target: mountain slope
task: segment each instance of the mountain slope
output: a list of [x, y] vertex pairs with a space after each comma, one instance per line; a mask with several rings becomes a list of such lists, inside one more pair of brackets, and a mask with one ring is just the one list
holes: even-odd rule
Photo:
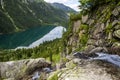
[[73, 12], [71, 13], [75, 13], [77, 12], [73, 9], [63, 4], [59, 3], [52, 3], [52, 7], [53, 5], [54, 7], [62, 10], [66, 12], [70, 13]]
[[[66, 53], [68, 54], [72, 52], [79, 51], [81, 51], [89, 55], [93, 54], [97, 52], [104, 52], [109, 53], [116, 54], [120, 55], [120, 1], [118, 0], [109, 1], [110, 2], [100, 1], [99, 5], [95, 5], [95, 6], [88, 9], [88, 13], [86, 9], [81, 12], [80, 14], [71, 16], [70, 20], [71, 19], [69, 28], [68, 32], [64, 36], [65, 39], [64, 40], [65, 43], [64, 44], [66, 48]], [[98, 4], [97, 1], [96, 3]]]
[[43, 0], [13, 0], [9, 1], [5, 0], [0, 0], [0, 23], [1, 23], [0, 27], [0, 31], [1, 35], [3, 33], [9, 33], [18, 31], [27, 29], [28, 28], [41, 25], [42, 24], [53, 24], [60, 25], [60, 24], [65, 26], [66, 24], [67, 18], [68, 18], [67, 14], [63, 11], [55, 8], [52, 6], [50, 5], [52, 4], [47, 3]]

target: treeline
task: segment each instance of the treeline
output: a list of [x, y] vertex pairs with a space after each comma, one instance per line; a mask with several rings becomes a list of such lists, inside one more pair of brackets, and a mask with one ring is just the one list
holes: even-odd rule
[[4, 50], [0, 52], [0, 61], [4, 61], [17, 60], [23, 59], [36, 58], [41, 58], [39, 57], [44, 58], [45, 58], [50, 60], [54, 62], [59, 61], [60, 57], [60, 54], [59, 54], [62, 50], [62, 41], [60, 39], [56, 39], [56, 40], [43, 43], [44, 44], [41, 44], [38, 46], [34, 48], [28, 49], [24, 49], [10, 50]]

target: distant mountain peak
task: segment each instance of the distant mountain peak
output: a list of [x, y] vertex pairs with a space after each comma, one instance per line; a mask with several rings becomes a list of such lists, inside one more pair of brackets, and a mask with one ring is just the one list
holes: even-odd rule
[[76, 11], [68, 6], [64, 5], [65, 4], [54, 2], [56, 3], [52, 3], [52, 6], [56, 8], [60, 9], [66, 12], [71, 13], [71, 12], [76, 13]]

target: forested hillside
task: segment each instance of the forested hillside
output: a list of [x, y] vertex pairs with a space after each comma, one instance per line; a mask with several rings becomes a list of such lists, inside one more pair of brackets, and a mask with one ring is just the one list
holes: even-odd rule
[[53, 41], [49, 41], [42, 44], [34, 48], [28, 49], [24, 49], [10, 50], [1, 50], [0, 53], [0, 62], [3, 61], [19, 60], [23, 59], [34, 58], [41, 58], [39, 57], [44, 58], [45, 58], [49, 60], [52, 60], [54, 62], [58, 62], [60, 59], [60, 53], [62, 52], [63, 46], [62, 48], [63, 44], [62, 46], [62, 41], [63, 40], [57, 39]]
[[24, 30], [31, 27], [34, 27], [46, 24], [59, 25], [67, 26], [66, 25], [68, 19], [68, 16], [65, 11], [58, 9], [57, 9], [50, 5], [52, 4], [47, 3], [43, 0], [10, 0], [12, 1], [4, 0], [0, 0], [0, 24], [1, 22], [0, 27], [0, 34], [4, 33], [8, 33]]

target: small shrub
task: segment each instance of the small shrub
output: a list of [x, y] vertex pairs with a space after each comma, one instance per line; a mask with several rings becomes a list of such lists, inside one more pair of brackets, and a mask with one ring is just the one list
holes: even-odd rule
[[82, 15], [80, 13], [78, 14], [71, 14], [70, 19], [70, 20], [75, 21], [80, 20]]

